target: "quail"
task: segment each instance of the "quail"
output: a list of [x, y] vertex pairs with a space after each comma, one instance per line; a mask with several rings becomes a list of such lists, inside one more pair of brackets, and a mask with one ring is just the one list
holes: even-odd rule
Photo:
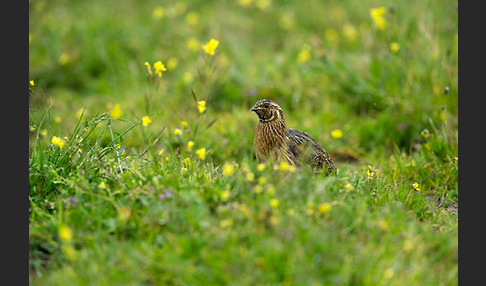
[[305, 132], [290, 128], [285, 123], [283, 111], [277, 103], [271, 100], [263, 99], [257, 102], [250, 110], [258, 115], [259, 120], [256, 127], [253, 145], [256, 159], [259, 161], [267, 161], [271, 160], [280, 161], [286, 161], [289, 165], [299, 166], [303, 163], [309, 165], [314, 169], [316, 173], [320, 173], [324, 167], [328, 176], [335, 168], [333, 160], [320, 144], [315, 141], [310, 135]]

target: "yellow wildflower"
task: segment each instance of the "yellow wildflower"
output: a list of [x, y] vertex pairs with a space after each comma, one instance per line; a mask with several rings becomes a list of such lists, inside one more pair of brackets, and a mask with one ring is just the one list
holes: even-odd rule
[[193, 51], [197, 51], [199, 50], [201, 45], [200, 44], [198, 40], [194, 38], [190, 38], [186, 40], [186, 45], [189, 50]]
[[387, 279], [392, 278], [394, 275], [394, 271], [392, 267], [388, 268], [384, 271], [384, 278]]
[[219, 43], [219, 41], [214, 39], [211, 39], [207, 44], [202, 46], [202, 47], [207, 54], [214, 55], [214, 52], [217, 47], [218, 47]]
[[353, 25], [349, 24], [344, 24], [342, 30], [343, 36], [348, 40], [351, 42], [353, 42], [357, 37], [357, 30]]
[[408, 252], [412, 251], [414, 246], [412, 240], [408, 238], [404, 240], [403, 245], [402, 247], [404, 251]]
[[152, 75], [152, 72], [150, 64], [147, 62], [145, 62], [144, 65], [146, 66], [148, 74], [151, 75]]
[[416, 182], [415, 181], [412, 185], [412, 186], [416, 191], [420, 191], [420, 188], [418, 183]]
[[324, 36], [327, 42], [331, 43], [329, 44], [334, 44], [338, 42], [339, 40], [339, 36], [338, 32], [334, 29], [332, 28], [328, 28], [330, 29], [326, 29], [324, 33]]
[[289, 12], [284, 12], [280, 17], [278, 23], [279, 27], [285, 30], [290, 30], [295, 24], [294, 16], [293, 14]]
[[155, 73], [160, 77], [162, 77], [162, 71], [166, 71], [167, 70], [165, 66], [161, 61], [158, 61], [154, 63], [154, 65]]
[[253, 190], [254, 192], [258, 194], [262, 192], [263, 191], [263, 187], [260, 185], [256, 185]]
[[287, 162], [283, 161], [282, 161], [279, 166], [281, 168], [279, 169], [283, 171], [287, 171], [289, 170], [289, 166], [290, 166]]
[[346, 182], [344, 186], [344, 189], [347, 191], [352, 191], [354, 188], [354, 186], [348, 182]]
[[144, 116], [142, 119], [142, 125], [144, 126], [148, 126], [152, 121], [150, 117], [148, 116]]
[[271, 199], [270, 202], [271, 207], [273, 208], [277, 208], [279, 205], [279, 200], [277, 199]]
[[228, 200], [230, 196], [230, 192], [227, 190], [226, 190], [222, 192], [221, 191], [220, 198], [222, 201], [226, 201]]
[[172, 70], [177, 66], [178, 62], [177, 58], [173, 57], [170, 57], [167, 61], [167, 68], [168, 70]]
[[343, 137], [343, 133], [342, 130], [338, 129], [335, 129], [331, 131], [331, 136], [336, 139], [338, 139], [342, 137]]
[[70, 60], [70, 56], [66, 53], [62, 53], [59, 57], [58, 62], [60, 65], [64, 65], [68, 64]]
[[260, 177], [258, 180], [258, 184], [262, 185], [266, 184], [267, 180], [266, 177]]
[[288, 171], [292, 173], [295, 172], [296, 168], [294, 165], [289, 165], [288, 170]]
[[72, 261], [76, 259], [77, 255], [77, 253], [73, 246], [70, 244], [66, 244], [68, 245], [63, 245], [62, 248], [63, 253], [64, 253], [68, 260]]
[[194, 142], [190, 140], [191, 141], [188, 141], [186, 146], [188, 150], [191, 150], [194, 145]]
[[295, 210], [292, 208], [290, 208], [287, 212], [288, 215], [290, 216], [294, 216], [295, 214]]
[[55, 122], [57, 123], [61, 123], [62, 122], [62, 118], [58, 116], [57, 115], [54, 119]]
[[181, 121], [181, 125], [185, 128], [189, 127], [188, 126], [188, 122], [186, 121]]
[[188, 72], [184, 72], [183, 77], [184, 82], [187, 83], [191, 83], [193, 81], [194, 77], [192, 74], [193, 73]]
[[290, 164], [284, 161], [282, 161], [279, 165], [275, 165], [274, 168], [274, 170], [278, 170], [280, 169], [282, 171], [294, 172], [296, 169], [297, 168], [293, 165], [290, 165]]
[[203, 160], [205, 159], [206, 155], [206, 150], [203, 146], [202, 148], [196, 150], [195, 152], [198, 157]]
[[297, 62], [300, 64], [304, 63], [310, 60], [311, 58], [310, 47], [307, 45], [303, 45], [297, 57]]
[[225, 219], [221, 221], [219, 225], [220, 225], [221, 228], [227, 228], [232, 226], [233, 224], [233, 220], [230, 218], [226, 219]]
[[197, 104], [197, 108], [199, 112], [199, 113], [203, 113], [206, 109], [206, 101], [204, 100], [200, 100], [202, 101], [198, 101]]
[[156, 20], [162, 19], [164, 15], [165, 10], [164, 9], [162, 6], [159, 6], [155, 8], [152, 13], [153, 18]]
[[323, 203], [319, 205], [318, 210], [321, 214], [323, 214], [331, 210], [332, 206], [330, 203]]
[[186, 167], [182, 167], [181, 170], [181, 175], [183, 175], [187, 172], [187, 168]]
[[247, 173], [246, 174], [246, 179], [251, 182], [252, 181], [254, 180], [254, 176], [255, 177], [253, 172], [249, 172]]
[[192, 26], [196, 26], [198, 24], [199, 18], [199, 14], [195, 12], [191, 12], [187, 14], [185, 19], [186, 23]]
[[423, 129], [421, 132], [421, 136], [425, 137], [423, 138], [428, 138], [430, 135], [429, 131], [427, 130], [429, 129]]
[[231, 176], [233, 175], [235, 171], [235, 167], [234, 163], [230, 163], [226, 162], [222, 167], [222, 173], [227, 177]]
[[383, 30], [386, 28], [387, 22], [383, 15], [386, 14], [387, 10], [385, 7], [377, 7], [379, 8], [374, 8], [370, 9], [370, 14], [374, 24], [379, 30]]
[[110, 114], [111, 117], [116, 119], [121, 117], [122, 113], [121, 109], [120, 104], [115, 104], [109, 114]]
[[456, 161], [458, 161], [458, 156], [454, 156], [453, 160], [454, 159]]
[[251, 211], [248, 207], [248, 206], [244, 204], [240, 204], [239, 207], [239, 209], [246, 217], [250, 218], [251, 216]]
[[259, 163], [257, 166], [257, 170], [259, 171], [263, 171], [265, 169], [266, 165], [262, 163]]
[[175, 128], [173, 132], [174, 135], [182, 135], [182, 130], [178, 128]]
[[184, 163], [187, 165], [190, 165], [190, 158], [188, 157], [184, 159]]
[[57, 145], [62, 149], [64, 146], [65, 148], [66, 142], [64, 140], [56, 136], [53, 136], [51, 142], [52, 144]]
[[309, 207], [308, 207], [306, 211], [306, 213], [308, 216], [312, 216], [314, 213], [314, 209]]
[[383, 230], [388, 230], [389, 228], [389, 224], [386, 220], [382, 219], [381, 218], [378, 222], [378, 226]]
[[399, 51], [400, 47], [400, 45], [396, 42], [392, 42], [389, 47], [391, 51], [391, 52], [396, 53]]
[[314, 214], [314, 203], [311, 201], [307, 203], [307, 208], [306, 213], [309, 217], [310, 216]]
[[248, 163], [244, 162], [243, 164], [242, 162], [241, 168], [245, 173], [250, 172], [251, 172], [250, 167]]
[[251, 0], [238, 0], [238, 4], [243, 7], [247, 7], [252, 4], [253, 1]]
[[32, 87], [33, 86], [35, 85], [34, 80], [30, 80], [29, 83]]
[[271, 0], [257, 0], [255, 4], [258, 9], [263, 10], [267, 9], [270, 5], [271, 4]]
[[181, 15], [185, 13], [187, 9], [187, 4], [183, 2], [178, 2], [173, 6], [176, 15]]
[[274, 196], [275, 194], [275, 188], [273, 184], [268, 184], [267, 187], [267, 191], [266, 189], [267, 193], [271, 196]]
[[376, 176], [376, 171], [372, 169], [372, 167], [368, 165], [367, 172], [368, 179], [374, 179]]
[[276, 225], [280, 220], [276, 215], [271, 215], [269, 219], [269, 220], [272, 225]]
[[102, 182], [97, 186], [102, 189], [106, 188], [106, 186], [105, 182]]
[[441, 112], [440, 111], [439, 118], [443, 121], [445, 121], [447, 119], [447, 115], [445, 110]]
[[59, 238], [64, 242], [70, 242], [72, 239], [72, 233], [71, 229], [67, 226], [61, 226], [58, 231]]

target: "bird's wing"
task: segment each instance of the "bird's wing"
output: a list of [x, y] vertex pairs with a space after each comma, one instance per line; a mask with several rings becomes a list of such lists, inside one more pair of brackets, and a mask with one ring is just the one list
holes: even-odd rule
[[328, 167], [332, 169], [334, 168], [334, 164], [332, 159], [322, 146], [313, 139], [310, 135], [305, 132], [290, 128], [288, 135], [289, 139], [287, 148], [292, 152], [295, 157], [308, 157], [312, 161], [311, 165], [318, 166], [318, 168], [321, 168], [324, 162]]
[[303, 151], [308, 148], [308, 144], [311, 143], [314, 148], [323, 149], [310, 135], [305, 132], [290, 128], [289, 129], [289, 138], [291, 142], [291, 145], [296, 145], [295, 147], [299, 148], [300, 151]]

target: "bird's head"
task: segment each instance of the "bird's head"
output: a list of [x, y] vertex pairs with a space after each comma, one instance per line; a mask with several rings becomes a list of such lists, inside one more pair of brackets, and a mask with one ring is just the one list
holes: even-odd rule
[[260, 121], [264, 123], [269, 122], [276, 120], [284, 120], [283, 112], [280, 106], [275, 102], [271, 100], [265, 99], [259, 101], [252, 107], [250, 111], [254, 111], [258, 116]]

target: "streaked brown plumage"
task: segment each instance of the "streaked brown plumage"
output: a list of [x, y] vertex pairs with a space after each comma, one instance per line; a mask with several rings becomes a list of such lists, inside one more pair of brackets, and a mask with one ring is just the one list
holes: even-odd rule
[[258, 115], [259, 119], [255, 132], [255, 136], [253, 145], [256, 157], [258, 161], [277, 160], [283, 160], [292, 165], [299, 166], [304, 162], [308, 164], [319, 173], [324, 166], [327, 170], [327, 174], [330, 174], [335, 168], [333, 160], [320, 144], [317, 143], [310, 135], [305, 132], [290, 128], [285, 124], [283, 112], [279, 105], [275, 101], [264, 99], [257, 102], [251, 109]]

